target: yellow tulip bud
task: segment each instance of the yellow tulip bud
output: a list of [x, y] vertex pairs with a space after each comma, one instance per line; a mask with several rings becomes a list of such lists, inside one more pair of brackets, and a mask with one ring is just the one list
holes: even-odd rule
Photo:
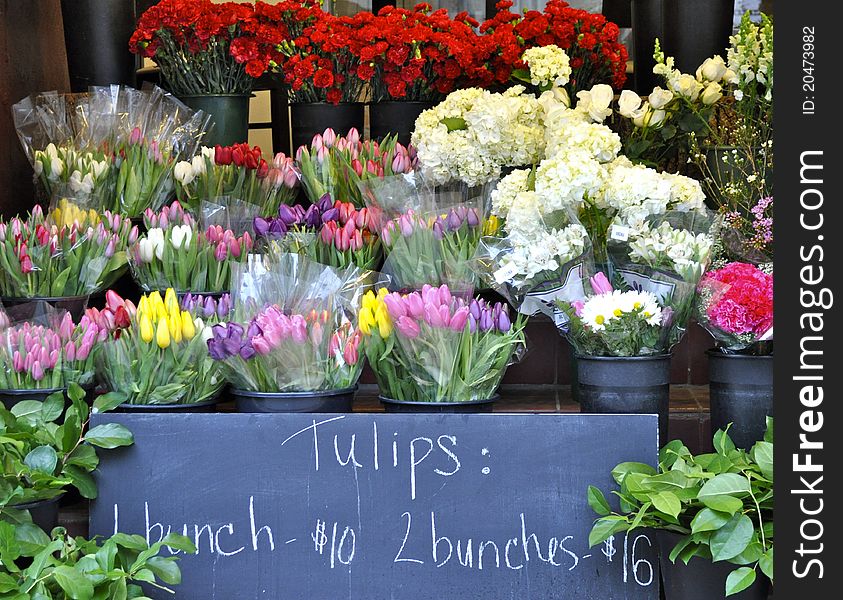
[[172, 314], [167, 316], [166, 321], [169, 332], [172, 339], [177, 344], [181, 342], [183, 338], [182, 333], [182, 328], [181, 317], [179, 314], [173, 315]]
[[371, 309], [365, 306], [360, 310], [359, 317], [359, 321], [358, 325], [363, 334], [367, 335], [371, 335], [371, 328], [375, 323], [375, 319]]
[[146, 343], [150, 343], [154, 336], [154, 331], [151, 319], [149, 317], [147, 314], [142, 314], [139, 310], [138, 314], [140, 315], [139, 319], [140, 331], [141, 339]]
[[377, 296], [378, 300], [382, 300], [383, 298], [389, 294], [387, 288], [383, 287], [378, 290]]
[[182, 335], [185, 340], [190, 340], [196, 335], [196, 330], [194, 322], [191, 314], [186, 311], [182, 311], [181, 316], [181, 325]]
[[375, 312], [375, 318], [378, 326], [378, 330], [381, 338], [386, 339], [391, 335], [393, 328], [392, 322], [384, 303], [380, 303]]
[[156, 332], [156, 342], [159, 347], [163, 349], [169, 347], [171, 342], [170, 337], [170, 333], [167, 324], [166, 320], [163, 319], [158, 321]]
[[362, 307], [365, 309], [372, 309], [377, 301], [375, 294], [370, 290], [363, 295], [362, 302]]
[[495, 215], [490, 215], [486, 220], [484, 224], [483, 231], [483, 235], [489, 236], [497, 234], [500, 228], [500, 219]]
[[179, 305], [177, 296], [173, 288], [168, 288], [165, 293], [164, 304], [168, 312], [172, 313], [174, 311], [179, 312]]

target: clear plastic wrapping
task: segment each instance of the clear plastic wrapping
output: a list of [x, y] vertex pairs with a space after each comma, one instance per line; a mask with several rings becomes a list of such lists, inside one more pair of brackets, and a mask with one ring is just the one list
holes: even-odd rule
[[382, 395], [394, 400], [420, 402], [465, 402], [489, 400], [494, 396], [508, 366], [521, 358], [525, 352], [524, 317], [511, 315], [506, 304], [473, 299], [468, 300], [452, 294], [447, 285], [436, 287], [426, 285], [420, 290], [409, 294], [387, 293], [385, 288], [376, 293], [370, 292], [364, 297], [360, 314], [360, 328], [363, 333], [366, 355], [377, 378]]
[[357, 312], [362, 295], [371, 285], [371, 273], [354, 267], [340, 270], [315, 262], [296, 254], [282, 254], [271, 258], [257, 255], [235, 269], [235, 279], [238, 283], [232, 294], [235, 306], [234, 320], [214, 326], [208, 345], [211, 356], [223, 364], [228, 378], [238, 388], [262, 392], [316, 391], [348, 388], [356, 385], [363, 363], [360, 347], [361, 334], [357, 326]]
[[372, 180], [361, 185], [364, 200], [380, 230], [380, 235], [386, 256], [382, 271], [391, 277], [394, 289], [405, 291], [419, 290], [425, 284], [438, 286], [446, 283], [453, 293], [469, 298], [479, 283], [472, 262], [480, 239], [488, 225], [487, 197], [482, 195], [467, 197], [461, 187], [434, 186], [415, 173]]

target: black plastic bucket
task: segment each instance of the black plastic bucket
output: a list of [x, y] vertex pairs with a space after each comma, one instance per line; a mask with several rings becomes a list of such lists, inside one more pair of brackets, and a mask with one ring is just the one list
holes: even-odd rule
[[58, 525], [59, 502], [62, 496], [58, 496], [51, 499], [36, 501], [23, 504], [10, 505], [9, 508], [20, 510], [28, 510], [32, 519], [33, 523], [48, 533]]
[[59, 392], [65, 392], [66, 388], [50, 388], [48, 389], [30, 390], [24, 389], [0, 390], [0, 399], [3, 405], [7, 410], [11, 410], [13, 406], [23, 401], [33, 400], [42, 402], [48, 397], [54, 393]]
[[389, 101], [369, 104], [370, 139], [375, 140], [380, 140], [390, 134], [396, 134], [399, 142], [405, 146], [410, 143], [411, 134], [414, 129], [416, 119], [423, 111], [433, 107], [433, 102], [416, 102]]
[[[725, 599], [725, 583], [729, 573], [736, 569], [738, 565], [723, 561], [715, 562], [699, 557], [692, 558], [687, 565], [678, 558], [674, 564], [668, 558], [670, 552], [681, 538], [679, 534], [657, 529], [656, 535], [659, 545], [660, 568], [662, 577], [665, 600], [714, 600]], [[748, 589], [728, 597], [731, 600], [767, 600], [769, 592], [769, 580], [758, 570], [755, 582]]]
[[495, 402], [499, 399], [500, 395], [496, 394], [489, 399], [459, 402], [438, 402], [408, 401], [392, 399], [384, 396], [378, 396], [386, 412], [391, 413], [435, 413], [450, 414], [473, 413], [491, 413]]
[[660, 355], [627, 357], [610, 357], [577, 355], [577, 391], [582, 413], [639, 414], [657, 414], [659, 421], [659, 446], [665, 443], [668, 437], [670, 366], [671, 354], [661, 354]]
[[336, 390], [274, 393], [266, 392], [257, 392], [234, 388], [230, 392], [235, 400], [238, 412], [245, 413], [335, 413], [351, 412], [353, 400], [358, 387], [357, 386]]
[[195, 403], [171, 404], [120, 404], [111, 412], [124, 413], [166, 413], [171, 414], [194, 413], [211, 413], [216, 412], [216, 407], [220, 400], [216, 398], [211, 400]]
[[762, 440], [766, 429], [766, 416], [773, 416], [773, 355], [758, 356], [723, 353], [716, 349], [706, 351], [709, 358], [709, 377], [711, 426], [712, 432], [725, 428], [730, 422], [729, 435], [739, 448], [750, 449], [755, 442]]

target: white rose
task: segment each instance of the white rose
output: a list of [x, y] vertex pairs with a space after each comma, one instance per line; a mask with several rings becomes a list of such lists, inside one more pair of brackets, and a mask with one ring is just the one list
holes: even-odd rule
[[738, 82], [738, 77], [736, 73], [731, 69], [727, 69], [725, 73], [722, 78], [722, 81], [727, 84], [733, 84]]
[[697, 100], [703, 87], [695, 78], [695, 77], [689, 74], [682, 74], [672, 85], [675, 91], [692, 102]]
[[152, 228], [147, 233], [147, 240], [151, 245], [154, 250], [154, 253], [158, 260], [163, 260], [164, 243], [165, 239], [163, 230], [160, 228]]
[[712, 105], [722, 98], [722, 86], [718, 83], [710, 82], [703, 92], [701, 98], [704, 105]]
[[649, 102], [645, 102], [638, 110], [634, 111], [631, 117], [635, 126], [636, 127], [641, 128], [645, 127], [649, 125], [649, 113], [651, 113]]
[[192, 231], [189, 225], [181, 225], [174, 227], [171, 233], [171, 243], [175, 249], [181, 249], [182, 247], [186, 250], [189, 249], [192, 236]]
[[699, 81], [720, 82], [728, 70], [724, 60], [721, 56], [717, 55], [705, 60], [696, 71], [696, 77]]
[[605, 84], [597, 84], [589, 91], [583, 91], [576, 93], [579, 100], [577, 106], [577, 110], [587, 113], [594, 121], [599, 123], [612, 114], [611, 104], [614, 96], [614, 93], [610, 85]]
[[194, 178], [193, 165], [188, 161], [179, 161], [174, 168], [174, 178], [183, 185], [188, 185]]
[[641, 97], [636, 93], [630, 90], [623, 90], [618, 101], [618, 108], [621, 115], [627, 118], [632, 118], [633, 113], [639, 109], [642, 103]]
[[649, 127], [657, 127], [661, 126], [666, 119], [667, 113], [663, 110], [656, 110], [652, 112], [649, 118]]
[[656, 87], [649, 96], [648, 99], [651, 106], [654, 110], [663, 109], [673, 98], [673, 93], [660, 87]]

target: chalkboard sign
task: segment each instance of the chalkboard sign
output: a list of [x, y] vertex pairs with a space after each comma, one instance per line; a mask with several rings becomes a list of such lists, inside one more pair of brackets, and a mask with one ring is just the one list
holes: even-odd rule
[[587, 538], [595, 515], [585, 502], [588, 484], [611, 488], [610, 470], [621, 461], [657, 462], [657, 421], [654, 415], [541, 415], [257, 414], [129, 415], [94, 415], [94, 423], [120, 422], [135, 433], [135, 446], [103, 453], [98, 478], [100, 494], [91, 512], [91, 534], [110, 535], [116, 530], [144, 535], [153, 543], [172, 530], [194, 539], [199, 553], [179, 560], [184, 576], [176, 598], [194, 600], [244, 600], [254, 598], [302, 600], [487, 600], [658, 599], [658, 578], [655, 541], [640, 532], [617, 536], [599, 547], [588, 548]]

